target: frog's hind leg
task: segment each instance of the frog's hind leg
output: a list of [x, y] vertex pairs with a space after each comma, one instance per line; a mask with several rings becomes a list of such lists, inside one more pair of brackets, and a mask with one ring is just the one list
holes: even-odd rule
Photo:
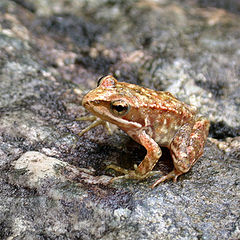
[[173, 179], [174, 182], [176, 182], [178, 176], [182, 175], [184, 173], [188, 172], [192, 165], [199, 159], [203, 152], [204, 145], [206, 140], [209, 128], [209, 121], [203, 118], [199, 118], [194, 125], [188, 124], [183, 125], [177, 133], [174, 138], [170, 146], [170, 151], [173, 161], [174, 165], [174, 169], [167, 175], [162, 177], [153, 184], [152, 187], [153, 188], [160, 183], [168, 179]]
[[110, 164], [112, 165], [107, 166], [108, 170], [110, 168], [115, 170], [116, 171], [121, 173], [125, 175], [117, 177], [116, 177], [111, 180], [111, 182], [112, 182], [119, 179], [132, 179], [141, 180], [149, 177], [158, 173], [160, 172], [158, 171], [152, 171], [153, 168], [161, 156], [162, 153], [160, 148], [158, 145], [145, 131], [140, 132], [139, 135], [139, 140], [142, 145], [146, 148], [147, 152], [147, 153], [144, 159], [138, 166], [134, 164], [134, 170], [131, 170], [125, 169], [115, 165]]

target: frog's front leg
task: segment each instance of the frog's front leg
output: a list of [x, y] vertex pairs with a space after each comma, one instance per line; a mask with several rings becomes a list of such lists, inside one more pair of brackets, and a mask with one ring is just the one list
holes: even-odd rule
[[110, 165], [106, 168], [111, 168], [118, 172], [125, 174], [125, 175], [113, 178], [111, 182], [116, 180], [119, 179], [125, 178], [126, 179], [137, 179], [139, 180], [144, 179], [157, 173], [156, 171], [151, 171], [161, 156], [162, 153], [160, 148], [158, 144], [144, 131], [146, 130], [142, 130], [138, 135], [139, 140], [142, 145], [146, 148], [147, 152], [147, 153], [144, 159], [138, 166], [134, 165], [135, 170], [128, 170], [115, 165]]
[[76, 119], [76, 121], [91, 121], [93, 122], [79, 133], [77, 134], [80, 136], [81, 136], [85, 133], [89, 131], [90, 129], [94, 128], [99, 125], [101, 125], [105, 126], [109, 133], [110, 134], [112, 134], [112, 131], [109, 125], [109, 123], [95, 116], [91, 115], [90, 116], [86, 116], [82, 117]]
[[193, 124], [188, 123], [182, 126], [175, 136], [173, 140], [170, 145], [170, 150], [174, 165], [174, 169], [167, 175], [162, 177], [153, 184], [152, 187], [153, 188], [160, 183], [168, 179], [172, 179], [176, 181], [178, 176], [189, 171], [189, 170], [198, 159], [199, 159], [203, 152], [205, 142], [208, 134], [209, 126], [209, 121], [204, 118], [200, 118]]

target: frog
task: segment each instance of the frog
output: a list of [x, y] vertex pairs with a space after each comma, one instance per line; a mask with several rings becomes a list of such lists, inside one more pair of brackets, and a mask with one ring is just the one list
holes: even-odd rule
[[179, 176], [189, 171], [191, 168], [202, 155], [209, 131], [210, 123], [208, 119], [199, 115], [195, 107], [179, 100], [169, 92], [165, 91], [158, 91], [133, 84], [125, 82], [120, 82], [110, 74], [99, 79], [97, 87], [89, 92], [82, 98], [82, 106], [94, 115], [89, 117], [84, 117], [80, 120], [90, 120], [94, 122], [78, 134], [81, 136], [94, 127], [100, 124], [105, 125], [110, 132], [109, 123], [115, 124], [135, 141], [144, 146], [147, 151], [146, 155], [139, 165], [134, 164], [134, 169], [126, 169], [113, 164], [107, 166], [122, 175], [113, 178], [111, 182], [120, 179], [131, 179], [142, 180], [161, 172], [152, 170], [162, 155], [161, 146], [169, 149], [173, 164], [173, 170], [167, 174], [162, 176], [150, 186], [153, 188], [165, 181], [171, 179], [175, 182]]

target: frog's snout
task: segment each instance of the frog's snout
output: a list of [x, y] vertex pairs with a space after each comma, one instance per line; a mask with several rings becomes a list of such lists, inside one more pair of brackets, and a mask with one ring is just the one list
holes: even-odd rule
[[82, 106], [88, 110], [91, 111], [91, 109], [92, 109], [95, 104], [96, 106], [97, 101], [95, 101], [92, 97], [92, 95], [90, 91], [89, 93], [88, 93], [83, 97], [82, 102]]
[[89, 100], [88, 95], [85, 95], [82, 100], [82, 106], [86, 108], [87, 108], [88, 105], [89, 107]]

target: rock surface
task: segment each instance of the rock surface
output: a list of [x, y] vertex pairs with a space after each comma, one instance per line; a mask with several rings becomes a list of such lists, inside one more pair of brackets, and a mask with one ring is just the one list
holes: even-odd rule
[[[161, 239], [240, 239], [239, 211], [240, 185], [239, 171], [240, 163], [240, 81], [239, 76], [240, 56], [239, 1], [208, 1], [187, 0], [183, 1], [162, 0], [158, 1], [149, 0], [113, 1], [79, 0], [65, 1], [1, 0], [0, 7], [0, 239]], [[88, 124], [75, 119], [86, 114], [75, 92], [77, 91], [82, 95], [95, 86], [98, 78], [107, 73], [113, 73], [119, 80], [138, 84], [159, 90], [169, 90], [180, 99], [197, 106], [200, 112], [211, 120], [210, 136], [207, 142], [203, 156], [188, 173], [180, 177], [178, 183], [166, 182], [151, 190], [148, 186], [157, 179], [153, 177], [141, 182], [131, 181], [120, 181], [110, 185], [108, 181], [114, 173], [105, 169], [106, 165], [113, 163], [129, 168], [143, 159], [145, 150], [123, 133], [117, 130], [110, 137], [100, 126], [80, 137], [76, 135]], [[171, 170], [168, 151], [163, 156], [156, 167], [165, 173]]]

